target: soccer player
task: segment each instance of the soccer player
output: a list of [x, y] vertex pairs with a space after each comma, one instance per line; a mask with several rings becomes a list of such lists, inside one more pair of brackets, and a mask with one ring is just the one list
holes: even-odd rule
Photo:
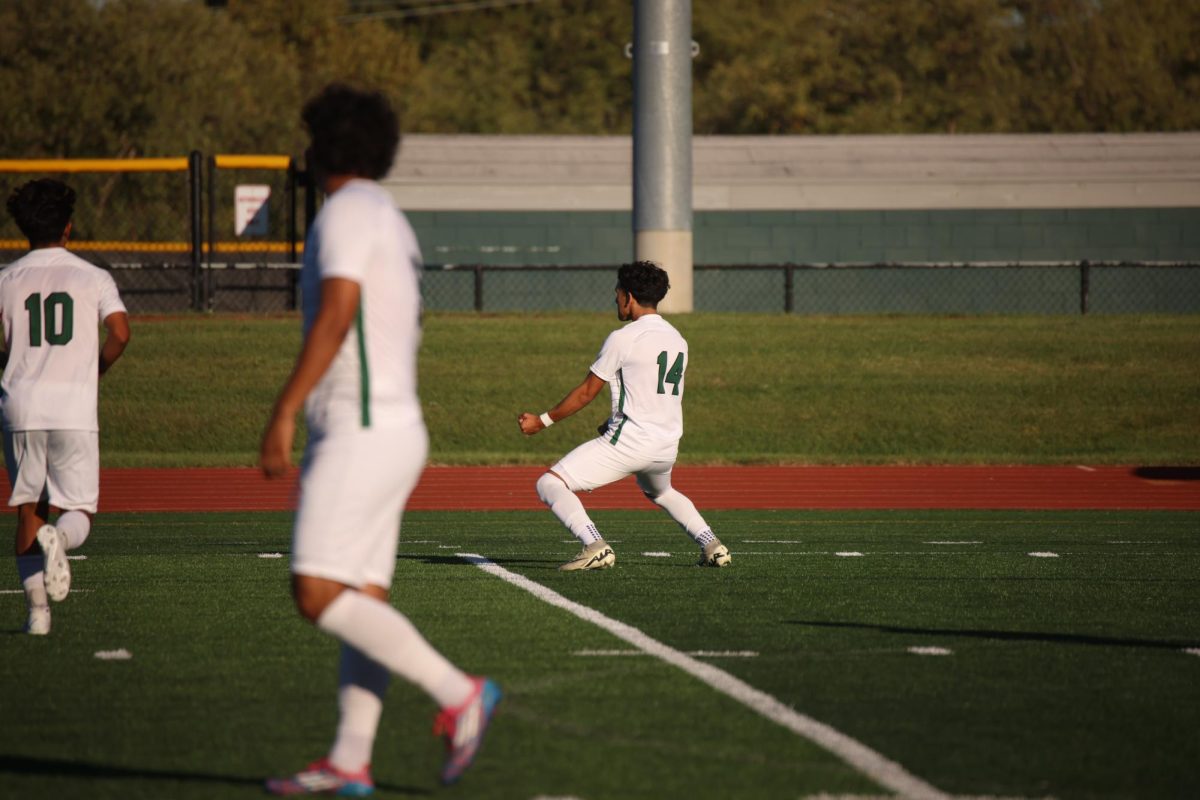
[[[69, 592], [72, 577], [66, 552], [79, 547], [88, 539], [99, 496], [98, 380], [123, 353], [130, 337], [128, 316], [111, 275], [67, 251], [76, 193], [58, 180], [40, 179], [20, 185], [7, 199], [7, 209], [29, 242], [30, 252], [0, 272], [0, 323], [3, 329], [3, 377], [0, 381], [0, 416], [3, 420], [5, 458], [11, 489], [9, 505], [17, 507], [16, 560], [28, 607], [27, 633], [46, 636], [51, 630], [51, 615], [48, 600], [63, 601]], [[103, 345], [99, 344], [99, 325], [107, 330]], [[53, 526], [48, 518], [58, 514]]]
[[599, 429], [600, 436], [573, 449], [538, 479], [536, 489], [540, 498], [584, 547], [576, 557], [560, 566], [561, 570], [607, 569], [615, 564], [615, 554], [587, 514], [576, 492], [590, 491], [633, 474], [646, 497], [666, 511], [701, 548], [700, 566], [723, 567], [732, 563], [729, 551], [716, 537], [691, 500], [671, 486], [670, 478], [683, 432], [682, 403], [689, 348], [684, 337], [657, 312], [657, 306], [670, 288], [667, 273], [652, 262], [641, 261], [619, 267], [615, 296], [618, 319], [630, 323], [610, 333], [583, 382], [569, 392], [558, 404], [543, 414], [522, 413], [517, 420], [524, 435], [532, 435], [583, 409], [607, 383], [611, 393], [611, 415]]
[[472, 762], [501, 694], [491, 679], [467, 675], [441, 655], [387, 599], [395, 567], [402, 511], [423, 469], [429, 443], [415, 384], [420, 333], [420, 250], [410, 225], [377, 181], [389, 171], [399, 140], [398, 121], [385, 96], [333, 83], [308, 102], [301, 113], [311, 141], [306, 160], [327, 198], [308, 234], [301, 277], [304, 339], [293, 370], [280, 393], [262, 439], [260, 463], [268, 478], [283, 475], [289, 466], [297, 412], [304, 406], [308, 432], [292, 546], [293, 595], [299, 614], [341, 642], [338, 697], [339, 722], [329, 754], [291, 777], [268, 780], [267, 790], [280, 795], [323, 793], [359, 797], [373, 792], [370, 761], [384, 697], [392, 672], [424, 689], [441, 708], [433, 731], [446, 737], [447, 756], [440, 778], [452, 784]]

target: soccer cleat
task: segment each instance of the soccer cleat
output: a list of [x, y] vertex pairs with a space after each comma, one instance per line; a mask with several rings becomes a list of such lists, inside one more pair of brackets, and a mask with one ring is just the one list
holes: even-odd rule
[[335, 767], [326, 758], [310, 764], [306, 769], [286, 778], [274, 778], [266, 781], [266, 790], [271, 794], [283, 796], [314, 794], [322, 794], [346, 797], [364, 797], [372, 794], [375, 788], [370, 774], [369, 765], [356, 772], [345, 772]]
[[615, 554], [611, 547], [601, 539], [583, 548], [575, 558], [559, 566], [559, 571], [566, 571], [600, 569], [606, 569], [612, 567], [615, 563]]
[[31, 635], [36, 635], [42, 636], [50, 634], [51, 624], [51, 614], [48, 606], [34, 606], [29, 609], [29, 614], [25, 632]]
[[725, 567], [731, 564], [731, 556], [727, 548], [721, 544], [719, 540], [714, 540], [704, 547], [702, 555], [697, 564], [699, 566], [718, 567], [716, 568]]
[[70, 590], [71, 578], [70, 566], [67, 558], [66, 535], [51, 525], [43, 525], [36, 534], [36, 538], [43, 551], [44, 559], [44, 581], [47, 594], [52, 601], [59, 602], [66, 598]]
[[447, 757], [440, 776], [443, 786], [456, 782], [471, 764], [479, 749], [491, 719], [501, 698], [501, 691], [495, 682], [487, 678], [473, 677], [475, 689], [471, 697], [457, 708], [445, 708], [435, 718], [434, 735], [446, 737]]

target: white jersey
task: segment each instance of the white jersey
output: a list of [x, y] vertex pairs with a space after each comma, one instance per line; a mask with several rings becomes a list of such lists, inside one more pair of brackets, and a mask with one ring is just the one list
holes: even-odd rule
[[0, 272], [0, 321], [3, 327], [4, 346], [9, 359], [0, 382], [0, 407], [6, 430], [98, 430], [99, 326], [110, 314], [127, 311], [110, 274], [60, 247], [35, 249]]
[[417, 387], [417, 358], [421, 332], [419, 279], [422, 262], [417, 240], [405, 216], [394, 207], [391, 196], [374, 181], [354, 179], [329, 196], [316, 217], [306, 243], [301, 280], [305, 336], [311, 328], [319, 305], [321, 280], [344, 277], [360, 285], [360, 305], [357, 318], [330, 367], [307, 398], [305, 408], [308, 425], [314, 432], [325, 433], [376, 426], [392, 428], [422, 423]]
[[648, 314], [609, 334], [590, 372], [609, 383], [612, 396], [612, 408], [606, 431], [601, 435], [614, 445], [618, 443], [636, 453], [657, 459], [674, 460], [683, 431], [682, 402], [689, 347], [679, 332], [658, 314]]

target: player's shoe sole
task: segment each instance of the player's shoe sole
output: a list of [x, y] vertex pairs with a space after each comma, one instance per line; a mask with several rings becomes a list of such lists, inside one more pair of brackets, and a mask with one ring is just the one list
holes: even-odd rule
[[446, 760], [440, 775], [441, 784], [448, 785], [457, 782], [467, 768], [473, 763], [502, 695], [498, 685], [488, 678], [477, 677], [472, 679], [475, 684], [475, 691], [463, 705], [454, 709], [443, 709], [435, 719], [434, 733], [445, 737], [447, 752]]
[[564, 571], [603, 569], [611, 568], [615, 563], [615, 554], [611, 547], [601, 540], [585, 548], [573, 559], [561, 565], [558, 569]]
[[64, 534], [51, 525], [43, 525], [35, 535], [44, 555], [44, 582], [48, 597], [55, 602], [60, 602], [68, 596], [71, 583], [71, 574]]
[[698, 566], [719, 568], [731, 565], [731, 556], [727, 548], [718, 542], [714, 542], [706, 546], [700, 559], [697, 563]]
[[286, 778], [268, 779], [264, 785], [268, 793], [279, 796], [291, 796], [320, 794], [347, 797], [365, 797], [371, 795], [375, 790], [368, 767], [356, 773], [344, 772], [336, 768], [326, 758], [309, 765], [306, 769]]

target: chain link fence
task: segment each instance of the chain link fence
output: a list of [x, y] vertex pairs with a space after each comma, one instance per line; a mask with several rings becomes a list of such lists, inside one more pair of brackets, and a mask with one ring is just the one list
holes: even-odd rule
[[[946, 263], [715, 265], [697, 264], [694, 275], [694, 304], [696, 311], [819, 314], [933, 313], [960, 314], [1200, 313], [1200, 263], [1104, 262]], [[617, 265], [559, 266], [476, 265], [427, 266], [423, 290], [426, 307], [431, 310], [500, 311], [602, 310], [609, 308]]]

